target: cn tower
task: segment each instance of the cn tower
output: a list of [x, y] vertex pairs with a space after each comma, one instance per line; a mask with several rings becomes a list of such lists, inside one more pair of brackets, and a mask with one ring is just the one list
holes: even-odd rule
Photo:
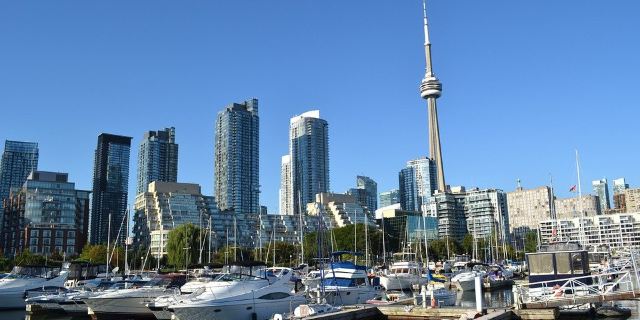
[[423, 9], [424, 31], [425, 43], [424, 41], [426, 65], [425, 75], [420, 84], [420, 91], [421, 97], [427, 100], [428, 111], [430, 158], [435, 162], [437, 181], [437, 190], [442, 192], [446, 191], [446, 186], [445, 182], [440, 140], [436, 100], [441, 95], [442, 85], [433, 72], [431, 54], [431, 45], [429, 39], [428, 24], [426, 10], [426, 0], [423, 0]]

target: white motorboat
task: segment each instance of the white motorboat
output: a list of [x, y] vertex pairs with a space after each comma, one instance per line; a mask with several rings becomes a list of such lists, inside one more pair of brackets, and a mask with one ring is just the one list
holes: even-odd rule
[[63, 267], [31, 266], [15, 266], [10, 274], [0, 280], [0, 309], [24, 309], [26, 305], [24, 299], [25, 291], [32, 289], [45, 287], [58, 288], [63, 286], [68, 277], [68, 264], [64, 264]]
[[475, 263], [470, 263], [466, 272], [462, 272], [456, 275], [451, 278], [451, 283], [455, 285], [458, 290], [465, 291], [475, 291], [475, 279], [478, 275], [482, 280], [486, 274], [488, 265]]
[[[223, 298], [236, 295], [265, 287], [272, 283], [276, 278], [277, 269], [265, 269], [265, 265], [261, 263], [250, 263], [252, 264], [237, 265], [225, 267], [229, 273], [223, 273], [208, 281], [194, 283], [190, 282], [181, 287], [182, 293], [178, 292], [157, 297], [153, 302], [147, 304], [147, 306], [153, 313], [157, 319], [170, 319], [172, 314], [166, 310], [170, 305], [180, 303], [184, 301], [189, 301], [193, 298], [202, 295], [203, 297], [208, 296], [219, 298]], [[191, 284], [186, 291], [185, 288], [187, 284]]]
[[415, 285], [421, 286], [427, 282], [426, 278], [422, 276], [422, 269], [419, 263], [415, 262], [415, 253], [399, 253], [394, 255], [398, 259], [389, 268], [388, 273], [380, 276], [380, 284], [387, 290], [406, 290], [410, 289]]
[[311, 270], [313, 271], [309, 271], [307, 275], [303, 278], [301, 280], [302, 283], [305, 287], [308, 290], [312, 288], [317, 288], [320, 284], [323, 277], [324, 270]]
[[84, 300], [87, 307], [88, 314], [99, 318], [104, 317], [153, 317], [152, 312], [145, 305], [153, 301], [158, 297], [173, 291], [175, 287], [175, 281], [180, 278], [168, 277], [160, 277], [145, 283], [132, 283], [124, 288], [116, 290], [109, 290], [103, 293]]
[[295, 283], [292, 281], [293, 270], [289, 268], [271, 268], [267, 271], [274, 274], [275, 278], [266, 286], [238, 294], [219, 297], [206, 290], [201, 294], [181, 301], [169, 306], [168, 310], [174, 314], [176, 318], [181, 320], [222, 319], [246, 320], [253, 319], [269, 319], [275, 314], [280, 314], [293, 311], [295, 307], [308, 301], [302, 295], [292, 294]]
[[[338, 261], [336, 262], [331, 262], [321, 285], [308, 291], [309, 297], [314, 301], [325, 301], [329, 304], [335, 306], [362, 304], [378, 295], [381, 291], [372, 285], [368, 276], [365, 266], [357, 265], [349, 261]], [[351, 252], [341, 251], [332, 254], [338, 258], [343, 254], [355, 255]]]

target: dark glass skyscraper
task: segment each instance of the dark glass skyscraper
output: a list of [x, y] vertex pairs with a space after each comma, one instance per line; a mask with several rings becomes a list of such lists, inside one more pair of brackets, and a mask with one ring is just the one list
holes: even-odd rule
[[138, 165], [136, 194], [145, 193], [150, 182], [154, 181], [169, 182], [177, 182], [178, 156], [178, 144], [175, 143], [175, 128], [171, 127], [160, 131], [149, 131], [144, 134], [143, 139], [140, 145], [138, 156]]
[[[90, 244], [107, 243], [109, 236], [109, 216], [111, 213], [111, 227], [110, 238], [112, 242], [117, 238], [119, 228], [127, 209], [128, 186], [131, 137], [121, 136], [103, 133], [99, 135], [97, 147], [95, 154], [93, 184], [93, 197], [90, 218]], [[122, 231], [118, 240], [121, 244], [126, 234]]]
[[232, 103], [218, 113], [215, 132], [214, 165], [214, 186], [215, 197], [221, 211], [230, 210], [237, 214], [258, 214], [259, 206], [259, 130], [258, 99], [253, 99], [240, 103]]
[[298, 214], [305, 211], [306, 204], [314, 202], [316, 194], [329, 191], [329, 149], [328, 126], [327, 120], [321, 119], [318, 110], [306, 112], [290, 119], [290, 145], [291, 167], [291, 181], [292, 185], [291, 192], [293, 213]]
[[[39, 154], [38, 143], [5, 140], [5, 146], [0, 165], [0, 206], [3, 200], [9, 197], [11, 188], [21, 188], [31, 171], [37, 170]], [[2, 216], [0, 216], [0, 225], [2, 222]]]

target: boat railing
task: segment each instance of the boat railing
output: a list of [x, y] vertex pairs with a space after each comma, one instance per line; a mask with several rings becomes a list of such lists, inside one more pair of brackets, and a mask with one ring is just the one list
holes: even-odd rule
[[576, 300], [585, 301], [592, 297], [594, 301], [604, 301], [606, 296], [618, 295], [628, 293], [634, 296], [639, 288], [638, 279], [633, 276], [634, 271], [630, 270], [620, 271], [581, 276], [559, 280], [558, 279], [521, 284], [514, 286], [514, 302], [519, 307], [532, 303], [538, 303], [547, 304], [553, 302], [563, 301], [568, 304], [577, 304], [582, 303]]

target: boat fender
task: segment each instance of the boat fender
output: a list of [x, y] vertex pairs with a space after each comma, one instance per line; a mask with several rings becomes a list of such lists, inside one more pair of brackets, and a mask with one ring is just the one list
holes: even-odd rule
[[276, 314], [273, 316], [273, 320], [284, 320], [283, 316], [281, 315], [283, 314]]
[[380, 286], [374, 286], [374, 290], [378, 291], [382, 290], [382, 287]]

